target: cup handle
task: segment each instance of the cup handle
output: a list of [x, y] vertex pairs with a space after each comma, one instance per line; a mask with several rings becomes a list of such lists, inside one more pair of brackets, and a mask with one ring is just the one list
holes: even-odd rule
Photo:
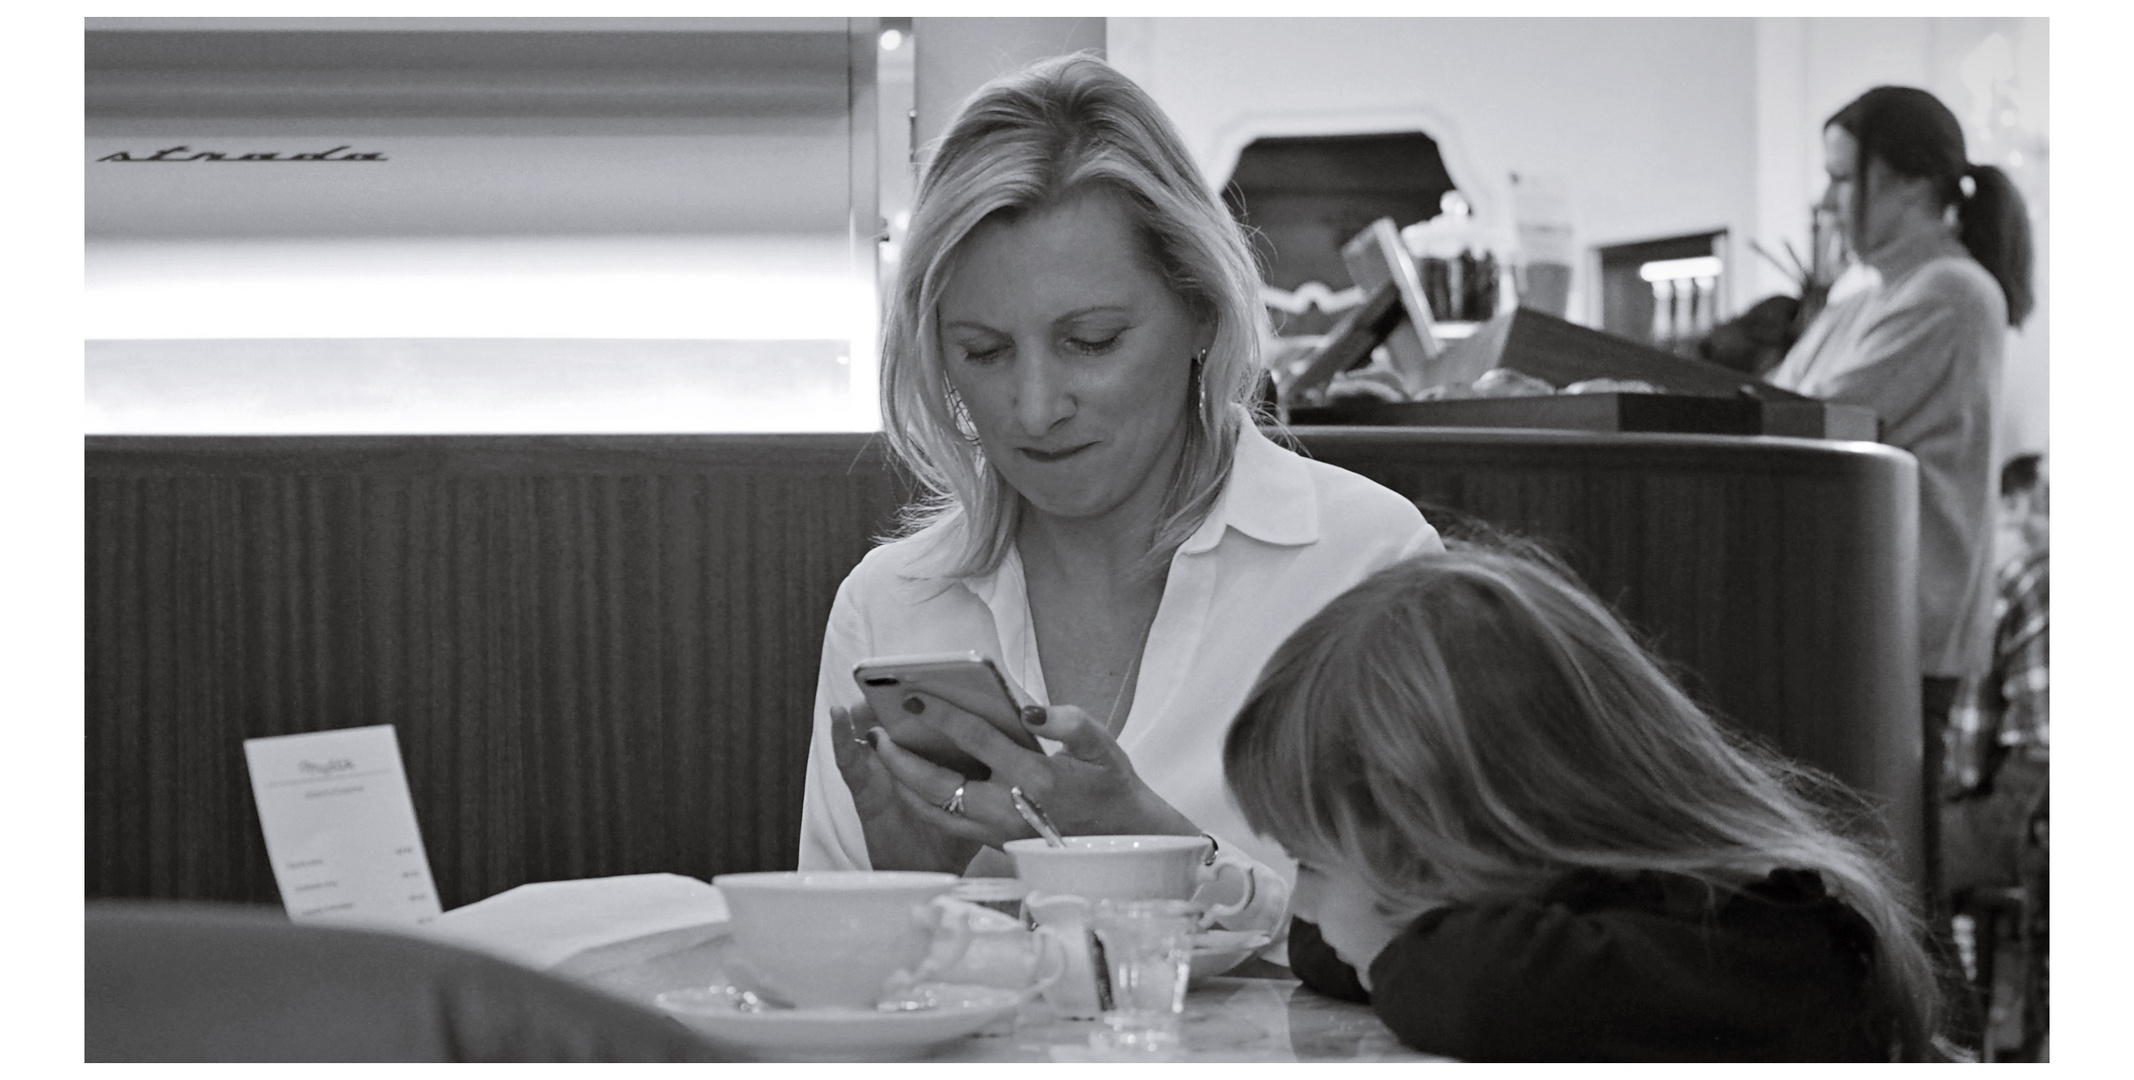
[[1090, 934], [1084, 925], [1071, 927], [1043, 926], [1033, 932], [1043, 952], [1042, 961], [1051, 960], [1055, 969], [1032, 988], [1033, 993], [1042, 994], [1066, 1016], [1077, 1018], [1093, 1018], [1099, 1014], [1096, 976], [1089, 944]]
[[914, 908], [912, 914], [914, 921], [924, 923], [937, 932], [944, 929], [951, 935], [945, 949], [938, 941], [917, 968], [907, 973], [901, 972], [892, 978], [905, 987], [923, 981], [960, 963], [975, 935], [965, 914], [950, 906], [948, 898], [942, 897]]
[[[1046, 894], [1034, 891], [1025, 897], [1024, 910], [1027, 921], [1035, 923], [1034, 912], [1040, 908], [1049, 908], [1063, 916], [1071, 912], [1073, 917], [1034, 926], [1033, 933], [1046, 942], [1045, 949], [1058, 957], [1058, 970], [1054, 977], [1045, 981], [1040, 989], [1059, 995], [1054, 1002], [1071, 1016], [1094, 1016], [1101, 1011], [1104, 994], [1098, 988], [1108, 984], [1108, 972], [1099, 972], [1091, 946], [1094, 938], [1089, 926], [1094, 904], [1086, 898], [1071, 894]], [[1068, 985], [1055, 990], [1063, 982]]]
[[[1039, 955], [1038, 962], [1039, 973], [1032, 983], [1024, 992], [1026, 997], [1033, 997], [1048, 991], [1066, 976], [1071, 966], [1063, 938], [1056, 933], [1034, 932], [1032, 937]], [[1050, 973], [1044, 973], [1049, 960]]]
[[1211, 905], [1200, 921], [1204, 928], [1239, 914], [1255, 901], [1258, 887], [1256, 871], [1252, 864], [1240, 856], [1226, 852], [1218, 854], [1214, 861], [1202, 869], [1201, 878], [1204, 884], [1215, 882], [1225, 868], [1235, 869], [1242, 878], [1243, 894], [1240, 900], [1230, 904]]

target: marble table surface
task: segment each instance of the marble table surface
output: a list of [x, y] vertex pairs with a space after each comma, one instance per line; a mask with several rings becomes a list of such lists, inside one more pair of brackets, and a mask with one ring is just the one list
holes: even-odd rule
[[[724, 983], [723, 956], [730, 943], [724, 899], [717, 887], [680, 875], [654, 874], [530, 884], [443, 914], [427, 933], [575, 980], [655, 1010], [660, 993]], [[1284, 967], [1251, 958], [1230, 972], [1204, 980], [1188, 994], [1180, 1049], [1169, 1061], [1438, 1061], [1403, 1046], [1367, 1007], [1325, 997], [1302, 987]], [[917, 1060], [957, 1062], [1148, 1060], [1099, 1049], [1102, 1021], [1061, 1017], [1041, 998], [1035, 997], [976, 1033], [931, 1046]]]
[[[1303, 987], [1282, 967], [1254, 960], [1232, 974], [1209, 978], [1188, 993], [1180, 1052], [1163, 1060], [1297, 1062], [1336, 1061], [1442, 1061], [1406, 1048], [1365, 1006], [1325, 997]], [[583, 952], [551, 969], [650, 1007], [659, 992], [716, 981], [726, 940], [721, 925], [670, 931]], [[954, 1062], [1017, 1061], [1143, 1061], [1149, 1058], [1104, 1050], [1091, 1038], [1103, 1029], [1101, 1021], [1062, 1018], [1043, 999], [1032, 999], [1014, 1014], [975, 1034], [933, 1048], [916, 1060]]]

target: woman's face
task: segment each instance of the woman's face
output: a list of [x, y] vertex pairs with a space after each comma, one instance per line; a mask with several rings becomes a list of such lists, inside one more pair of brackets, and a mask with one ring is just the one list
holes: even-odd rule
[[947, 380], [965, 403], [988, 459], [1038, 513], [1063, 518], [1099, 518], [1129, 506], [1154, 515], [1185, 440], [1192, 358], [1211, 338], [1141, 254], [1129, 218], [1113, 196], [1098, 189], [1009, 223], [991, 219], [971, 231], [936, 308]]
[[[1854, 252], [1862, 253], [1876, 251], [1901, 236], [1915, 210], [1924, 211], [1926, 220], [1937, 216], [1926, 204], [1931, 185], [1925, 179], [1902, 176], [1874, 158], [1862, 161], [1857, 140], [1842, 128], [1832, 124], [1823, 130], [1827, 179], [1823, 208], [1833, 213]], [[1860, 184], [1866, 184], [1867, 197], [1863, 204], [1855, 195]]]

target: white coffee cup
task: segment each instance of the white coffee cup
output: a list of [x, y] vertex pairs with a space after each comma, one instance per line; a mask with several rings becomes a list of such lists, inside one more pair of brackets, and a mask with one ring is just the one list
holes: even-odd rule
[[1239, 913], [1252, 902], [1258, 887], [1252, 863], [1229, 853], [1210, 859], [1212, 841], [1202, 836], [1120, 835], [1065, 838], [1065, 847], [1053, 847], [1040, 838], [1010, 841], [1004, 846], [1016, 867], [1018, 879], [1028, 888], [1023, 911], [1042, 936], [1059, 945], [1066, 966], [1061, 976], [1043, 989], [1044, 996], [1064, 1017], [1093, 1018], [1101, 1012], [1089, 932], [1095, 903], [1105, 900], [1189, 899], [1228, 868], [1243, 876], [1242, 897], [1233, 903], [1208, 907], [1200, 920], [1204, 926]]
[[1011, 840], [1004, 846], [1015, 866], [1018, 879], [1033, 892], [1054, 896], [1070, 895], [1092, 900], [1193, 899], [1202, 887], [1216, 880], [1225, 869], [1234, 870], [1241, 879], [1242, 895], [1235, 903], [1208, 906], [1203, 921], [1208, 925], [1237, 914], [1249, 906], [1258, 888], [1252, 863], [1228, 852], [1209, 858], [1213, 842], [1204, 836], [1141, 835], [1070, 836], [1063, 847], [1052, 847], [1043, 839]]
[[946, 894], [958, 879], [951, 874], [895, 871], [804, 871], [727, 874], [713, 878], [729, 908], [732, 945], [726, 956], [732, 976], [752, 990], [801, 1008], [867, 1009], [956, 963], [969, 943], [971, 931], [964, 919], [947, 917]]

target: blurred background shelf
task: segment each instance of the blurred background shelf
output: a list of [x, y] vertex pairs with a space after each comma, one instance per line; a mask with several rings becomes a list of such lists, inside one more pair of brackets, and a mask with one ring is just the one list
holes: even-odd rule
[[1316, 408], [1293, 408], [1288, 416], [1291, 424], [1545, 429], [1606, 432], [1655, 432], [1781, 436], [1874, 441], [1877, 421], [1870, 409], [1817, 402], [1768, 402], [1745, 397], [1727, 398], [1672, 394], [1592, 393], [1523, 397], [1475, 398], [1397, 403], [1374, 400], [1349, 401]]

